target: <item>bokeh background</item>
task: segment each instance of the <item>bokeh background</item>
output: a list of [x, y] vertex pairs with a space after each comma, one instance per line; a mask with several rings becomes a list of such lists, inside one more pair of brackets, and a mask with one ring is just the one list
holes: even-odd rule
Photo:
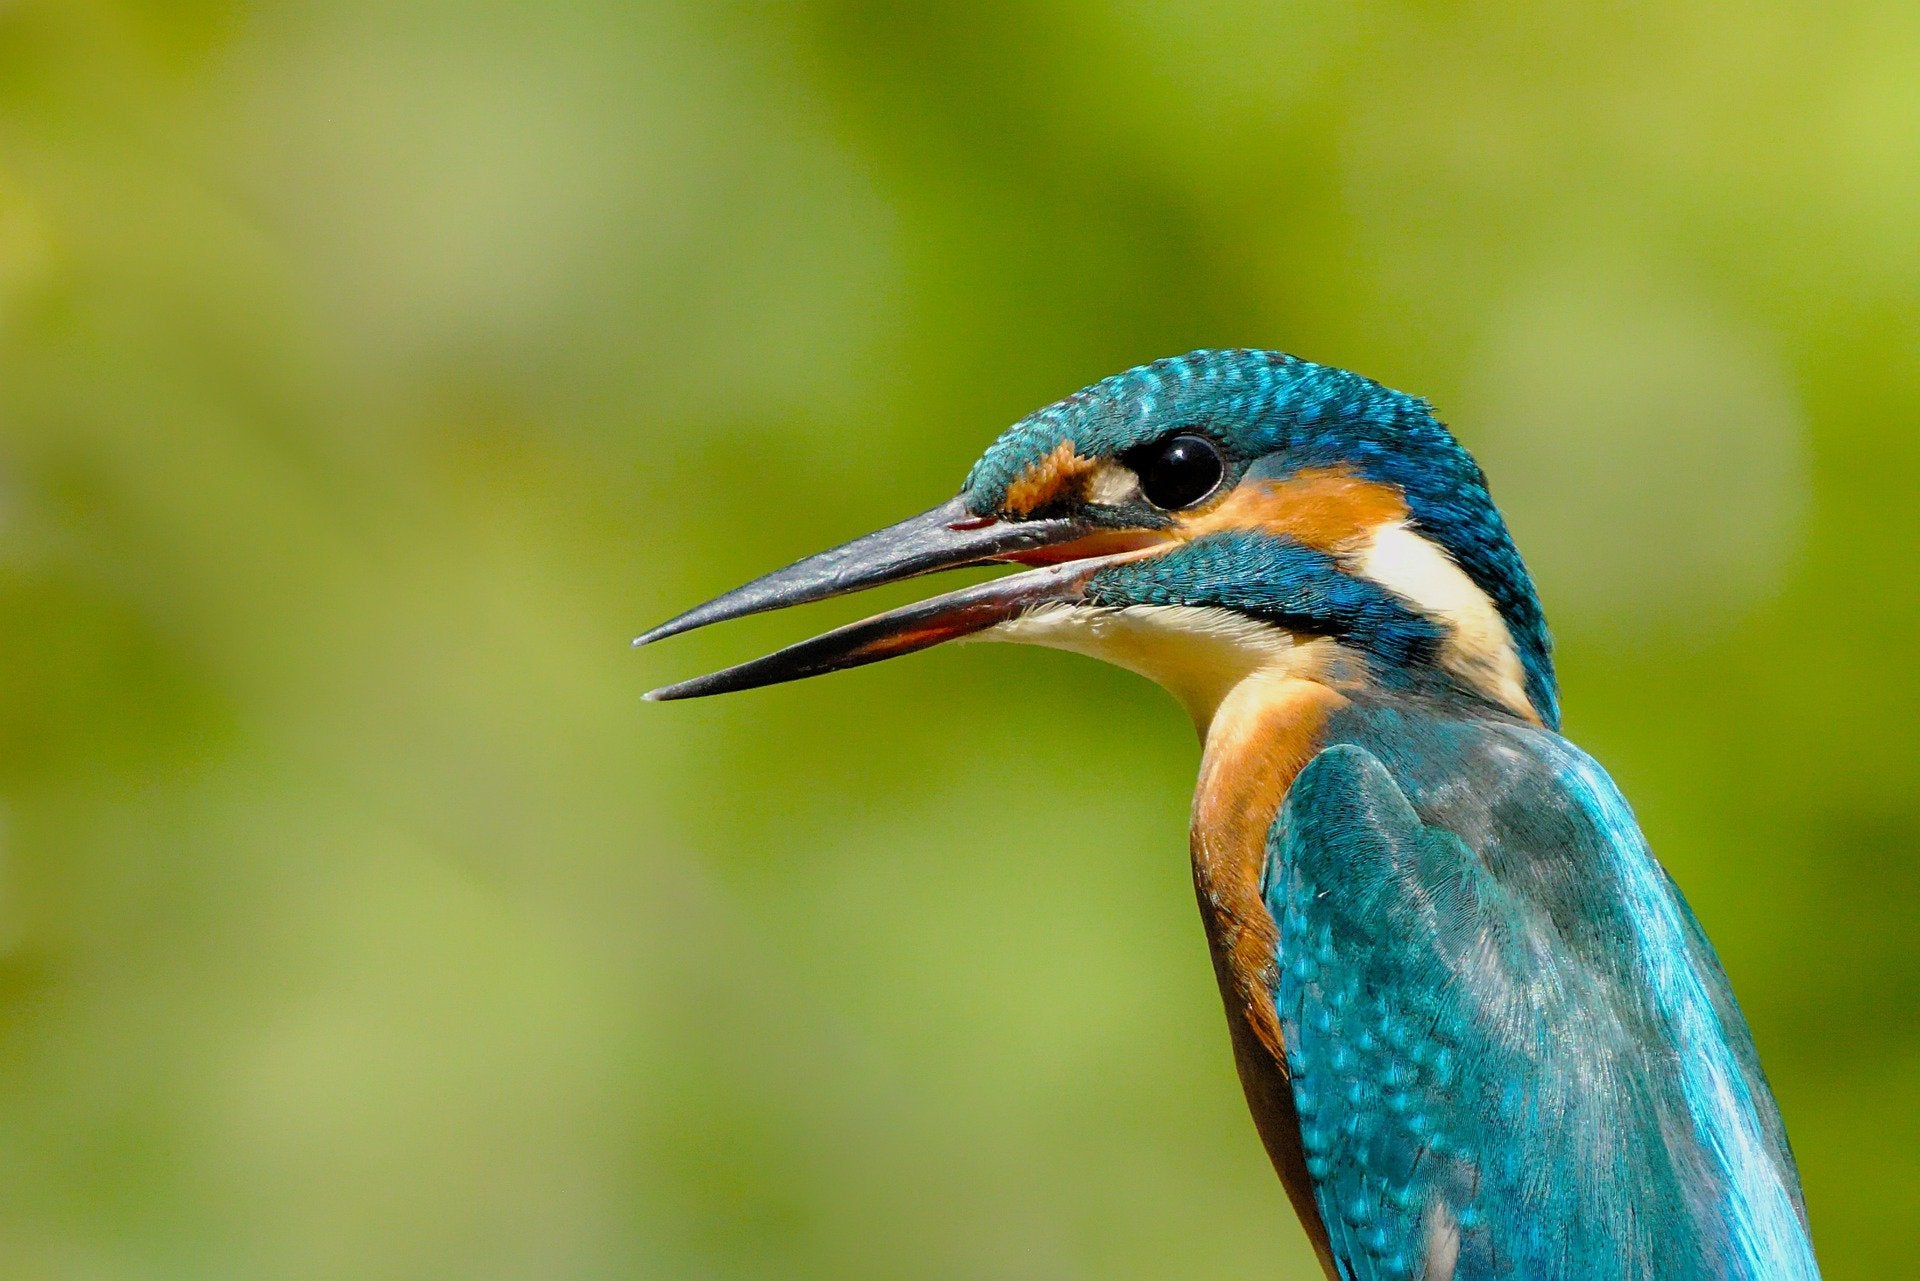
[[16, 0], [0, 7], [0, 1278], [1306, 1278], [1311, 1261], [1243, 1114], [1186, 877], [1185, 813], [1197, 746], [1172, 701], [1135, 679], [1065, 655], [972, 647], [706, 704], [643, 706], [641, 691], [867, 611], [872, 599], [746, 622], [633, 654], [632, 633], [753, 573], [946, 498], [985, 441], [1021, 413], [1133, 362], [1207, 345], [1279, 346], [1429, 395], [1488, 466], [1557, 625], [1570, 731], [1614, 771], [1723, 951], [1788, 1116], [1829, 1278], [1905, 1274], [1920, 1186], [1920, 671], [1920, 234], [1920, 9], [1909, 2], [1476, 6], [1243, 2], [682, 4]]

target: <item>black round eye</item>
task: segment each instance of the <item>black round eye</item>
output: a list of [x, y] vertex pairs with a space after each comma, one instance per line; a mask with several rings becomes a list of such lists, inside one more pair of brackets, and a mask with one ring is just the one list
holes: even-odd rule
[[1224, 474], [1225, 463], [1217, 446], [1210, 440], [1200, 435], [1184, 433], [1175, 435], [1141, 449], [1128, 460], [1139, 477], [1142, 493], [1151, 504], [1164, 510], [1178, 510], [1192, 506], [1212, 493]]

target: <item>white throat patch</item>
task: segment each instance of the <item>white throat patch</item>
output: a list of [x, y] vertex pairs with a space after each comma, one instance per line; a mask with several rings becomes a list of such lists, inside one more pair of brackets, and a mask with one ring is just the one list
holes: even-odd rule
[[1030, 644], [1088, 655], [1149, 678], [1168, 690], [1186, 707], [1203, 738], [1224, 700], [1251, 677], [1288, 674], [1319, 661], [1304, 644], [1286, 631], [1225, 608], [1145, 605], [1114, 607], [1050, 605], [985, 630], [972, 639]]

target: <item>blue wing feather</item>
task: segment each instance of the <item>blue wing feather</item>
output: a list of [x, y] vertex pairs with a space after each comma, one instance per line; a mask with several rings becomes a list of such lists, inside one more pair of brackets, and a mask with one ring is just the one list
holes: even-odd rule
[[1744, 1025], [1710, 949], [1600, 768], [1553, 734], [1513, 725], [1411, 726], [1403, 719], [1324, 750], [1297, 778], [1271, 832], [1265, 894], [1283, 939], [1275, 993], [1309, 1172], [1337, 1262], [1348, 1281], [1472, 1281], [1489, 1277], [1816, 1278], [1791, 1158]]

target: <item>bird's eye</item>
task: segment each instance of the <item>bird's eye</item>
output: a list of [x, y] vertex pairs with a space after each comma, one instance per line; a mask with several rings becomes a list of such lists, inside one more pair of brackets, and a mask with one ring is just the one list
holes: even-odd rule
[[1164, 510], [1178, 510], [1192, 506], [1212, 493], [1224, 474], [1225, 464], [1218, 447], [1206, 437], [1184, 432], [1156, 442], [1130, 454], [1126, 460], [1139, 477], [1141, 492], [1150, 503]]

